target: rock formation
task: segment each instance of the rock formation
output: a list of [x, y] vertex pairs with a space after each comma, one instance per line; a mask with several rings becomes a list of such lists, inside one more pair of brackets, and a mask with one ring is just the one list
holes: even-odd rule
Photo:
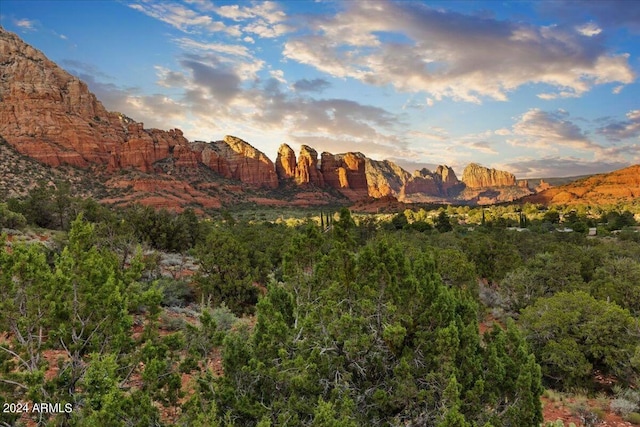
[[318, 166], [318, 154], [316, 150], [306, 145], [302, 145], [299, 154], [295, 176], [296, 183], [304, 185], [305, 184], [310, 184], [322, 188], [325, 183], [324, 178]]
[[296, 173], [296, 168], [297, 164], [294, 150], [287, 144], [282, 144], [279, 148], [275, 164], [277, 177], [280, 181], [290, 179], [295, 177]]
[[445, 165], [441, 165], [436, 168], [434, 173], [425, 168], [415, 172], [407, 181], [399, 196], [399, 200], [410, 202], [433, 202], [442, 201], [452, 197], [456, 191], [461, 189], [461, 183], [457, 178], [453, 169]]
[[434, 178], [439, 184], [440, 193], [443, 197], [449, 195], [450, 191], [461, 184], [452, 168], [446, 165], [439, 165], [434, 173]]
[[63, 70], [37, 50], [26, 44], [15, 35], [0, 28], [0, 57], [12, 59], [1, 64], [0, 95], [0, 134], [21, 153], [51, 166], [69, 165], [82, 168], [95, 164], [107, 165], [112, 169], [133, 168], [148, 172], [152, 171], [154, 162], [167, 157], [177, 146], [182, 159], [182, 164], [193, 165], [193, 158], [187, 154], [188, 142], [179, 130], [165, 131], [144, 128], [142, 123], [138, 123], [121, 114], [108, 112], [88, 89], [86, 84]]
[[355, 200], [368, 197], [368, 187], [365, 166], [365, 156], [361, 153], [355, 153], [333, 154], [326, 152], [321, 153], [321, 171], [325, 184], [330, 187], [339, 190], [349, 198]]
[[440, 196], [440, 189], [431, 172], [428, 169], [424, 168], [423, 169], [415, 171], [413, 175], [408, 179], [402, 191], [402, 195], [401, 200], [405, 200], [407, 196], [418, 193], [430, 196]]
[[538, 193], [548, 189], [552, 187], [548, 182], [544, 181], [544, 179], [540, 179], [540, 181], [538, 185], [536, 185], [535, 189], [536, 193]]
[[463, 172], [462, 179], [467, 188], [482, 188], [497, 187], [516, 186], [516, 180], [514, 175], [509, 172], [486, 168], [475, 163], [471, 163], [466, 166]]
[[365, 158], [365, 172], [369, 197], [379, 198], [387, 196], [399, 194], [405, 184], [410, 177], [409, 173], [394, 163], [388, 160], [382, 161], [378, 161]]
[[300, 151], [298, 160], [296, 158], [295, 153], [291, 147], [286, 144], [282, 144], [279, 148], [277, 158], [275, 165], [279, 181], [283, 181], [293, 179], [296, 184], [301, 185], [313, 185], [320, 188], [324, 187], [324, 178], [318, 167], [318, 155], [316, 150], [306, 145], [302, 145]]
[[234, 136], [226, 135], [223, 141], [216, 141], [210, 145], [227, 163], [231, 177], [250, 185], [274, 189], [278, 187], [278, 179], [273, 162], [263, 153], [241, 139]]
[[[87, 85], [50, 61], [40, 52], [0, 27], [0, 134], [13, 149], [41, 163], [56, 167], [63, 165], [109, 174], [116, 172], [146, 174], [146, 187], [136, 186], [138, 193], [160, 191], [172, 194], [179, 199], [179, 194], [191, 194], [194, 201], [206, 196], [198, 192], [203, 188], [213, 188], [218, 177], [238, 180], [250, 186], [271, 190], [288, 181], [307, 189], [309, 195], [319, 189], [335, 189], [351, 200], [391, 197], [402, 197], [408, 200], [420, 200], [463, 203], [469, 200], [486, 200], [488, 193], [479, 194], [483, 188], [509, 188], [517, 186], [515, 178], [511, 173], [486, 168], [472, 163], [464, 171], [461, 183], [449, 166], [438, 166], [434, 173], [424, 169], [412, 175], [392, 162], [373, 160], [358, 152], [335, 154], [323, 152], [319, 163], [316, 149], [302, 145], [297, 160], [293, 150], [286, 143], [280, 146], [275, 164], [263, 153], [241, 139], [226, 135], [222, 141], [190, 143], [179, 129], [168, 130], [145, 129], [143, 124], [117, 112], [108, 112], [88, 89]], [[518, 191], [512, 191], [507, 194], [527, 194], [528, 186], [522, 183]], [[110, 180], [106, 178], [106, 185], [114, 189], [125, 188]], [[323, 193], [328, 197], [335, 197], [335, 191]], [[199, 201], [203, 207], [218, 205]], [[162, 195], [153, 194], [154, 202]], [[233, 183], [241, 193], [242, 186]]]

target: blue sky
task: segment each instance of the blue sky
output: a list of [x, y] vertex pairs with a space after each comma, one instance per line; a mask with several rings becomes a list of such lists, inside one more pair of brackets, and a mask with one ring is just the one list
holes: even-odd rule
[[297, 151], [302, 143], [329, 152], [361, 151], [373, 159], [392, 159], [410, 171], [439, 164], [451, 165], [459, 175], [469, 161], [511, 171], [519, 178], [574, 175], [611, 171], [640, 161], [640, 2], [623, 0], [483, 2], [479, 1], [323, 1], [241, 2], [193, 0], [49, 1], [1, 1], [0, 23], [70, 72], [82, 78], [109, 110], [122, 112], [152, 128], [181, 128], [190, 140], [220, 140], [226, 133], [241, 137], [275, 160], [278, 145], [286, 142]]

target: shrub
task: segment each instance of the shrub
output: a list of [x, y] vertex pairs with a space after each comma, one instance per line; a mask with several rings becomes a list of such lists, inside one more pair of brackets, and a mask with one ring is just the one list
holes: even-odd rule
[[163, 312], [160, 316], [160, 321], [163, 328], [168, 331], [176, 331], [184, 329], [186, 321], [183, 318], [170, 316], [167, 312]]
[[220, 306], [215, 308], [211, 310], [211, 316], [214, 320], [217, 326], [217, 329], [221, 331], [229, 331], [232, 327], [238, 320], [238, 319], [225, 304], [224, 301]]
[[0, 228], [22, 229], [26, 226], [27, 222], [26, 218], [20, 213], [14, 212], [8, 208], [7, 204], [1, 202], [0, 207]]
[[640, 425], [640, 413], [634, 412], [630, 413], [623, 419], [635, 425]]
[[611, 401], [610, 405], [610, 409], [615, 413], [619, 415], [624, 417], [638, 409], [638, 405], [636, 403], [622, 397], [619, 397]]
[[167, 278], [163, 278], [158, 281], [159, 288], [162, 290], [162, 305], [166, 307], [183, 307], [194, 301], [194, 294], [192, 289], [188, 283], [184, 280], [178, 280]]

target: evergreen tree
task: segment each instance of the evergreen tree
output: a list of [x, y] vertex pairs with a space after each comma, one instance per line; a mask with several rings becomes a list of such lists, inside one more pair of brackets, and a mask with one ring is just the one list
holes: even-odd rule
[[196, 246], [195, 251], [200, 267], [195, 279], [198, 284], [203, 300], [210, 300], [215, 306], [224, 302], [234, 313], [239, 314], [252, 311], [257, 300], [258, 290], [253, 284], [254, 277], [249, 258], [249, 252], [237, 238], [229, 232], [215, 229], [211, 231], [207, 237], [205, 243]]

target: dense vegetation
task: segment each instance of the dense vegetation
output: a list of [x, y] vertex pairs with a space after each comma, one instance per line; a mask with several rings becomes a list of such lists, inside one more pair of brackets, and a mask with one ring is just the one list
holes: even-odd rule
[[[66, 188], [39, 186], [27, 198], [0, 203], [0, 224], [7, 232], [0, 243], [0, 336], [0, 404], [30, 402], [30, 413], [3, 413], [0, 420], [10, 426], [30, 419], [43, 425], [326, 426], [538, 426], [542, 421], [540, 398], [545, 388], [613, 393], [612, 382], [617, 388], [616, 403], [631, 419], [639, 409], [633, 397], [640, 373], [640, 239], [633, 229], [635, 206], [546, 210], [535, 206], [457, 207], [412, 211], [385, 216], [354, 216], [347, 210], [277, 222], [236, 220], [228, 213], [202, 221], [190, 208], [179, 214], [137, 206], [114, 210], [70, 195]], [[20, 242], [20, 235], [57, 229], [48, 245]], [[175, 274], [162, 259], [193, 259], [194, 270]], [[33, 402], [60, 403], [58, 414], [33, 412]], [[481, 335], [478, 325], [489, 317], [494, 325]], [[596, 228], [599, 236], [587, 237], [588, 228]]]

